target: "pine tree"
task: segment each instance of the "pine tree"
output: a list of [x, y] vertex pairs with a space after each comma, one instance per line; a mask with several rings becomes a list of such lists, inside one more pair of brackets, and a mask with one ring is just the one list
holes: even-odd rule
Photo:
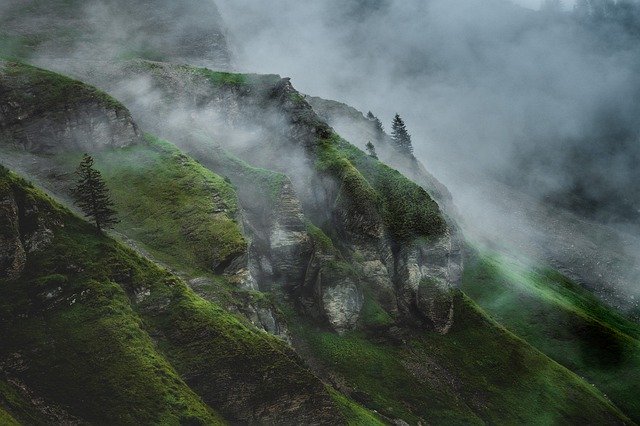
[[412, 144], [411, 137], [406, 129], [405, 123], [399, 115], [400, 114], [396, 114], [393, 121], [392, 126], [392, 138], [396, 145], [398, 149], [405, 153], [409, 154], [413, 154], [413, 148]]
[[375, 150], [375, 146], [369, 141], [366, 145], [367, 153], [368, 151], [369, 156], [375, 159], [379, 159]]
[[375, 131], [376, 133], [377, 140], [380, 141], [384, 139], [385, 133], [383, 125], [381, 121], [370, 111], [369, 111], [367, 115], [367, 118], [373, 122]]
[[112, 228], [118, 221], [116, 214], [105, 183], [99, 171], [93, 168], [94, 160], [90, 155], [84, 154], [83, 158], [76, 172], [80, 176], [72, 193], [77, 205], [87, 217], [91, 218], [95, 223], [98, 233], [105, 229]]

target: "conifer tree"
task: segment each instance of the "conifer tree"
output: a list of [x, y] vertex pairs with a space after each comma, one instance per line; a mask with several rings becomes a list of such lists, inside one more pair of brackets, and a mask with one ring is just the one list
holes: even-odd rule
[[373, 122], [375, 131], [376, 131], [376, 136], [378, 140], [379, 141], [383, 140], [385, 134], [383, 125], [381, 121], [370, 111], [369, 111], [367, 115], [367, 118]]
[[392, 139], [396, 145], [399, 150], [405, 153], [409, 154], [413, 154], [413, 148], [412, 144], [411, 137], [406, 129], [405, 123], [399, 115], [400, 114], [396, 114], [393, 121], [392, 126]]
[[367, 153], [368, 151], [369, 156], [375, 159], [378, 159], [377, 152], [376, 154], [375, 147], [371, 141], [369, 141], [366, 145]]
[[113, 208], [113, 203], [110, 198], [106, 185], [99, 171], [93, 168], [94, 160], [90, 155], [84, 154], [83, 158], [75, 173], [79, 176], [77, 183], [72, 192], [74, 198], [77, 206], [82, 210], [85, 215], [93, 220], [99, 234], [104, 229], [112, 228], [115, 224], [119, 222], [116, 216], [116, 212]]

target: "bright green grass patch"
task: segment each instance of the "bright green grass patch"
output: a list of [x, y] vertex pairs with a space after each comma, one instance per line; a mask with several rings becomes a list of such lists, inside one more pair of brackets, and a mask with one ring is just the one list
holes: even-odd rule
[[604, 305], [588, 292], [556, 272], [533, 268], [529, 265], [496, 253], [485, 253], [474, 256], [466, 265], [463, 286], [466, 292], [493, 316], [512, 331], [555, 360], [597, 386], [619, 407], [637, 422], [640, 418], [640, 401], [637, 397], [640, 393], [640, 325], [625, 318]]
[[129, 236], [141, 242], [162, 260], [188, 271], [196, 270], [220, 272], [230, 261], [246, 252], [247, 242], [241, 232], [237, 222], [238, 204], [234, 189], [228, 182], [185, 155], [169, 143], [147, 135], [146, 139], [149, 145], [138, 145], [123, 149], [106, 151], [96, 154], [96, 167], [102, 171], [114, 200], [122, 222], [117, 228]]
[[346, 419], [348, 426], [366, 426], [385, 425], [386, 423], [382, 421], [372, 412], [368, 410], [331, 388], [327, 386], [327, 390], [339, 407]]
[[330, 171], [340, 178], [346, 195], [358, 210], [365, 212], [375, 209], [381, 212], [384, 221], [394, 238], [399, 242], [410, 240], [417, 237], [436, 238], [447, 228], [438, 206], [425, 190], [405, 177], [399, 172], [370, 157], [335, 134], [332, 137], [319, 141], [319, 146], [317, 168], [321, 171]]
[[234, 73], [215, 71], [210, 70], [206, 68], [194, 68], [194, 70], [197, 70], [197, 73], [206, 78], [213, 84], [217, 86], [222, 85], [241, 86], [247, 84], [247, 79], [244, 74]]

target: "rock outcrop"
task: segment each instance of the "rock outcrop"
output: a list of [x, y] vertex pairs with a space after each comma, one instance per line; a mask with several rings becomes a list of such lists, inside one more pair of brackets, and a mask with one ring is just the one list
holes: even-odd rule
[[0, 278], [9, 279], [14, 279], [18, 277], [24, 269], [26, 261], [26, 252], [20, 237], [18, 210], [13, 194], [7, 191], [2, 191], [0, 194]]
[[20, 64], [0, 61], [0, 143], [11, 145], [33, 153], [52, 154], [68, 151], [88, 152], [108, 148], [116, 148], [130, 145], [141, 141], [141, 135], [126, 108], [109, 96], [92, 87], [54, 73]]
[[[251, 237], [250, 260], [259, 288], [266, 291], [275, 285], [292, 290], [304, 310], [324, 319], [332, 328], [343, 331], [361, 325], [359, 314], [367, 290], [384, 310], [398, 321], [414, 322], [446, 333], [453, 320], [449, 292], [459, 284], [461, 264], [457, 231], [451, 219], [447, 224], [433, 201], [413, 183], [380, 163], [374, 162], [338, 136], [314, 111], [289, 80], [271, 76], [224, 74], [196, 68], [138, 61], [127, 64], [117, 71], [132, 80], [144, 80], [149, 90], [162, 98], [171, 99], [170, 103], [145, 104], [123, 92], [121, 97], [145, 127], [173, 141], [204, 164], [229, 178], [237, 187], [246, 217], [246, 231]], [[290, 182], [270, 200], [264, 195], [272, 190], [263, 187], [256, 195], [254, 176], [230, 170], [219, 157], [225, 149], [250, 164], [284, 174]], [[329, 256], [313, 254], [303, 220], [318, 224], [336, 244], [336, 253]], [[432, 211], [430, 218], [416, 211], [416, 218], [401, 206], [403, 198], [409, 203], [430, 204]], [[337, 277], [327, 262], [345, 262], [354, 266], [348, 274]], [[191, 133], [184, 131], [185, 122], [172, 120], [176, 107], [186, 116]], [[105, 77], [93, 77], [107, 89], [118, 90]], [[389, 209], [400, 208], [398, 221]], [[397, 231], [407, 235], [398, 238]], [[211, 144], [214, 139], [221, 145]]]
[[[0, 279], [16, 279], [20, 277], [26, 266], [27, 255], [46, 248], [50, 243], [53, 237], [53, 229], [61, 224], [54, 213], [47, 211], [42, 211], [37, 200], [22, 192], [15, 192], [11, 185], [0, 181]], [[8, 173], [1, 169], [0, 173]]]

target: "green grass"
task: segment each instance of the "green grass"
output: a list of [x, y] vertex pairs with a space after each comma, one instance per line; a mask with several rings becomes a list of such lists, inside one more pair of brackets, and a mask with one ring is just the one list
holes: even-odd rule
[[[0, 359], [18, 356], [20, 368], [8, 368], [7, 374], [16, 376], [39, 396], [69, 412], [88, 421], [99, 423], [106, 419], [119, 424], [137, 424], [149, 422], [169, 424], [192, 422], [203, 424], [219, 424], [221, 420], [184, 382], [161, 354], [155, 348], [154, 343], [144, 329], [142, 319], [132, 308], [129, 297], [120, 285], [114, 282], [114, 274], [122, 274], [134, 283], [147, 271], [118, 269], [126, 263], [139, 261], [133, 253], [105, 237], [97, 237], [91, 226], [73, 217], [63, 209], [54, 205], [41, 193], [10, 174], [3, 178], [3, 193], [12, 192], [18, 201], [20, 209], [37, 208], [42, 219], [47, 218], [49, 227], [56, 228], [56, 234], [50, 246], [29, 256], [23, 276], [17, 280], [0, 282], [0, 339], [4, 343], [0, 348]], [[163, 275], [157, 272], [145, 279], [158, 279]]]
[[393, 317], [387, 312], [384, 309], [376, 299], [370, 288], [366, 287], [363, 289], [364, 297], [364, 301], [362, 309], [360, 313], [360, 320], [363, 325], [369, 329], [374, 329], [377, 327], [386, 327], [391, 325], [395, 322]]
[[122, 222], [117, 228], [130, 237], [140, 242], [162, 261], [187, 271], [219, 272], [232, 260], [244, 254], [248, 245], [238, 226], [238, 202], [233, 188], [227, 181], [183, 154], [171, 144], [146, 135], [147, 145], [137, 145], [122, 149], [103, 151], [95, 155], [96, 167], [102, 171]]
[[201, 150], [211, 149], [207, 154], [202, 156], [204, 162], [230, 179], [237, 187], [241, 187], [246, 194], [251, 198], [258, 197], [270, 208], [275, 208], [280, 196], [284, 184], [288, 182], [288, 177], [284, 174], [258, 167], [254, 167], [237, 157], [219, 148], [211, 147], [211, 142], [205, 139], [201, 139], [202, 146]]
[[576, 284], [554, 271], [537, 268], [496, 253], [476, 254], [466, 266], [463, 285], [466, 292], [502, 324], [556, 361], [565, 366], [595, 385], [603, 392], [626, 414], [636, 421], [640, 421], [640, 363], [640, 325], [627, 319], [605, 306], [592, 295]]
[[39, 213], [49, 218], [55, 231], [51, 245], [29, 257], [25, 273], [18, 281], [0, 281], [0, 360], [13, 353], [20, 353], [29, 369], [17, 371], [21, 380], [43, 397], [86, 421], [101, 423], [106, 419], [119, 424], [180, 423], [215, 424], [221, 420], [209, 407], [213, 407], [231, 421], [257, 421], [265, 416], [292, 421], [302, 413], [313, 413], [328, 422], [340, 423], [343, 415], [324, 385], [308, 371], [296, 354], [281, 340], [247, 325], [247, 321], [194, 294], [183, 281], [106, 236], [98, 236], [91, 225], [76, 218], [35, 189], [9, 174], [2, 179], [22, 199], [35, 199]]
[[376, 414], [364, 408], [342, 394], [327, 386], [327, 389], [345, 417], [347, 425], [352, 426], [366, 426], [385, 425], [386, 423], [381, 420]]
[[347, 394], [361, 404], [390, 418], [400, 418], [414, 425], [419, 421], [440, 424], [548, 424], [569, 423], [612, 424], [625, 418], [600, 393], [569, 371], [554, 362], [502, 328], [490, 319], [465, 296], [459, 295], [455, 298], [456, 323], [448, 335], [415, 330], [406, 332], [398, 340], [388, 339], [381, 335], [370, 335], [354, 332], [341, 335], [319, 330], [300, 319], [293, 331], [304, 343], [304, 352], [335, 374], [335, 379], [352, 389]]
[[332, 254], [338, 253], [330, 237], [325, 234], [321, 229], [316, 226], [310, 221], [306, 220], [305, 222], [306, 230], [309, 235], [312, 239], [314, 243], [318, 246], [323, 253]]
[[0, 424], [4, 426], [18, 426], [19, 424], [12, 416], [1, 408], [0, 409]]
[[198, 74], [206, 78], [213, 84], [217, 86], [223, 85], [234, 86], [241, 86], [247, 84], [247, 78], [244, 74], [234, 73], [215, 71], [210, 70], [206, 68], [195, 68]]
[[320, 172], [330, 172], [339, 178], [342, 184], [340, 196], [345, 198], [347, 205], [362, 214], [374, 216], [380, 215], [391, 234], [399, 243], [417, 238], [436, 238], [444, 232], [446, 225], [437, 205], [424, 189], [412, 182], [397, 171], [372, 158], [335, 134], [327, 139], [323, 139], [318, 142], [318, 159], [316, 166]]
[[80, 104], [87, 102], [97, 102], [109, 109], [114, 109], [126, 113], [125, 107], [109, 95], [91, 86], [65, 76], [18, 62], [0, 62], [0, 84], [4, 84], [10, 89], [6, 95], [6, 101], [18, 102], [23, 105], [29, 105], [33, 113], [51, 113], [63, 109], [61, 105]]

